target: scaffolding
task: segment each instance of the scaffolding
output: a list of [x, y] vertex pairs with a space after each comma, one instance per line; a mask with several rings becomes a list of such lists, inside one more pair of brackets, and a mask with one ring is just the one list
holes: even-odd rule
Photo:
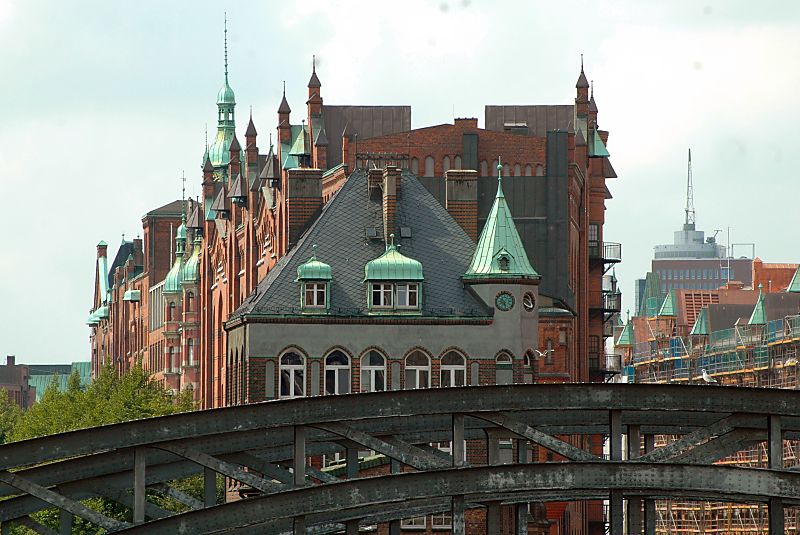
[[[705, 335], [690, 335], [677, 332], [673, 321], [668, 318], [647, 318], [648, 340], [632, 346], [626, 365], [633, 367], [635, 382], [654, 383], [703, 384], [709, 380], [724, 386], [800, 389], [798, 374], [800, 370], [800, 316], [794, 315], [769, 322], [765, 325], [739, 325]], [[748, 535], [768, 533], [768, 509], [762, 504], [724, 503], [677, 501], [658, 501], [657, 506], [657, 533], [678, 535], [713, 534]], [[724, 465], [765, 469], [767, 465], [767, 447], [764, 441], [741, 450], [719, 461]], [[785, 440], [784, 445], [784, 466], [800, 466], [800, 442]], [[800, 535], [800, 507], [786, 507], [786, 534]], [[677, 440], [678, 436], [657, 436], [657, 444], [664, 445]]]

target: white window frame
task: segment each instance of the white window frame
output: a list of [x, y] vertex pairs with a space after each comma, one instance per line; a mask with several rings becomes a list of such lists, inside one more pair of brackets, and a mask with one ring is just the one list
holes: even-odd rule
[[[361, 357], [361, 377], [360, 392], [366, 392], [386, 391], [386, 356], [375, 350], [370, 350]], [[370, 364], [370, 358], [373, 354], [378, 356], [382, 359], [383, 365]], [[380, 376], [382, 387], [381, 389], [376, 389], [376, 376]]]
[[[291, 399], [301, 397], [305, 397], [306, 387], [306, 361], [303, 355], [294, 351], [288, 351], [281, 355], [279, 359], [279, 386], [278, 393], [280, 399]], [[284, 358], [293, 355], [299, 356], [301, 363], [284, 364]], [[288, 382], [290, 394], [283, 394], [284, 382]], [[301, 379], [300, 386], [300, 393], [297, 392], [298, 389], [297, 378]], [[288, 381], [284, 380], [284, 370], [286, 373]]]
[[[351, 391], [351, 361], [350, 356], [340, 350], [334, 350], [327, 354], [325, 358], [324, 385], [324, 389], [325, 395], [334, 395], [349, 394]], [[332, 363], [328, 362], [333, 358], [339, 355], [343, 356], [346, 360], [347, 364]], [[333, 389], [329, 391], [329, 375], [332, 380]]]
[[[431, 388], [431, 360], [429, 356], [422, 351], [416, 350], [405, 357], [405, 389]], [[409, 364], [409, 359], [416, 355], [422, 355], [427, 361], [427, 365], [413, 364]], [[409, 380], [410, 376], [414, 378], [413, 382], [414, 386], [409, 388]], [[427, 379], [424, 381], [420, 381], [421, 378]], [[424, 382], [424, 386], [419, 385]]]
[[444, 511], [439, 513], [433, 514], [431, 516], [431, 530], [439, 530], [452, 529], [452, 511]]
[[[373, 282], [370, 286], [370, 297], [372, 308], [379, 309], [392, 309], [393, 307], [394, 289], [392, 283], [378, 282]], [[380, 297], [380, 302], [376, 303], [375, 298], [376, 292]], [[386, 302], [388, 296], [388, 303]]]
[[424, 531], [427, 527], [427, 516], [420, 516], [416, 517], [401, 519], [401, 529], [415, 530]]
[[[396, 301], [396, 308], [403, 309], [417, 310], [420, 308], [419, 289], [419, 283], [398, 283], [395, 285]], [[413, 298], [414, 303], [410, 304]]]
[[[440, 387], [466, 386], [467, 376], [467, 369], [466, 358], [460, 353], [456, 351], [450, 351], [442, 357], [440, 369], [441, 369]], [[462, 359], [460, 364], [444, 362], [451, 357], [456, 357]], [[458, 372], [461, 372], [461, 384], [458, 384]]]
[[[304, 308], [324, 309], [327, 308], [327, 283], [323, 282], [303, 282], [304, 300]], [[309, 300], [309, 296], [312, 296], [312, 300]], [[321, 303], [319, 302], [321, 297]]]

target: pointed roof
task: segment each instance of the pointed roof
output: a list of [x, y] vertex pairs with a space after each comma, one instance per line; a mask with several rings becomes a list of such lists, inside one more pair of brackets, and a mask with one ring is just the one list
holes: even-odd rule
[[225, 212], [229, 211], [228, 205], [227, 205], [225, 197], [225, 187], [219, 189], [219, 191], [216, 197], [211, 206], [211, 209], [218, 212]]
[[576, 83], [576, 88], [589, 88], [589, 83], [585, 75], [583, 66], [583, 62], [582, 61], [581, 68], [581, 69], [579, 77]]
[[284, 84], [284, 88], [283, 93], [282, 100], [279, 106], [278, 111], [279, 114], [289, 114], [291, 111], [291, 109], [286, 98], [285, 87], [285, 81]]
[[610, 155], [605, 146], [597, 129], [592, 129], [590, 133], [589, 153], [589, 157], [606, 157], [610, 156]]
[[245, 133], [246, 137], [253, 137], [257, 136], [257, 132], [253, 122], [252, 114], [251, 112], [248, 125]]
[[633, 346], [634, 340], [634, 329], [633, 322], [630, 321], [630, 317], [629, 316], [627, 321], [615, 345], [621, 347], [628, 347]]
[[230, 144], [229, 149], [231, 151], [241, 151], [241, 147], [235, 134], [234, 132], [234, 134]]
[[315, 66], [315, 55], [312, 58], [312, 74], [310, 79], [308, 83], [308, 88], [321, 88], [321, 83], [316, 73]]
[[502, 189], [502, 164], [498, 162], [498, 185], [495, 199], [477, 244], [470, 266], [462, 278], [466, 279], [495, 278], [539, 278], [539, 274], [535, 270], [530, 263], [512, 217]]
[[658, 313], [660, 306], [663, 302], [664, 296], [661, 292], [661, 281], [659, 275], [655, 272], [647, 272], [645, 279], [645, 287], [644, 294], [641, 300], [641, 308], [639, 312], [639, 316], [651, 317], [655, 317]]
[[690, 335], [709, 335], [708, 312], [708, 307], [705, 307], [700, 310], [700, 312], [690, 333]]
[[759, 296], [748, 322], [748, 325], [765, 325], [767, 322], [767, 317], [764, 300], [763, 285], [759, 283]]
[[274, 153], [271, 148], [267, 156], [266, 161], [259, 178], [264, 179], [273, 179], [276, 177], [275, 172], [275, 157]]
[[202, 248], [202, 239], [198, 232], [194, 239], [194, 247], [191, 256], [186, 261], [183, 267], [182, 276], [182, 282], [195, 282], [199, 281], [199, 274], [200, 256]]
[[795, 293], [800, 293], [800, 267], [799, 265], [793, 276], [789, 285], [785, 291]]
[[321, 130], [318, 133], [315, 140], [315, 146], [321, 147], [326, 146], [328, 146], [328, 139], [325, 133], [325, 130], [324, 125]]
[[677, 316], [677, 310], [674, 293], [673, 291], [668, 292], [658, 313], [658, 317], [670, 317]]
[[584, 136], [581, 130], [580, 129], [576, 131], [575, 138], [575, 145], [578, 146], [586, 146], [587, 144]]
[[289, 152], [289, 155], [293, 156], [309, 154], [306, 141], [306, 135], [307, 131], [305, 126], [303, 125], [300, 129], [293, 143]]
[[243, 198], [247, 198], [247, 192], [243, 185], [243, 179], [241, 174], [238, 174], [231, 185], [227, 197], [231, 199]]
[[603, 172], [604, 178], [617, 178], [617, 175], [608, 157], [603, 159]]
[[206, 155], [203, 167], [203, 171], [206, 172], [212, 172], [213, 170], [213, 166], [208, 155], [208, 152], [206, 152]]
[[591, 112], [597, 113], [598, 109], [594, 99], [593, 95], [590, 97], [588, 109]]

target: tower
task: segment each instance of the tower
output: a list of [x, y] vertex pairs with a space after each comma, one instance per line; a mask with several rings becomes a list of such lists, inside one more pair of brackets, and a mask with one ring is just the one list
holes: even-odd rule
[[695, 211], [693, 201], [693, 182], [692, 177], [691, 154], [691, 149], [688, 149], [688, 161], [687, 184], [686, 197], [685, 216], [684, 231], [695, 230]]
[[226, 168], [229, 162], [229, 148], [235, 132], [235, 120], [234, 116], [235, 102], [235, 95], [229, 84], [228, 67], [227, 34], [227, 18], [225, 18], [224, 29], [224, 83], [217, 96], [218, 118], [217, 134], [209, 152], [209, 158], [215, 170], [216, 180], [223, 179], [227, 176]]

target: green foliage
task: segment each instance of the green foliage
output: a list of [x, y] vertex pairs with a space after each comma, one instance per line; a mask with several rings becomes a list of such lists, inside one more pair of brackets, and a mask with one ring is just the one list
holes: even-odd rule
[[[107, 365], [88, 387], [82, 388], [77, 372], [70, 376], [66, 391], [59, 391], [59, 380], [56, 376], [45, 391], [40, 401], [23, 413], [8, 407], [0, 395], [0, 434], [5, 434], [8, 441], [22, 440], [84, 428], [188, 411], [195, 409], [190, 391], [174, 396], [155, 380], [139, 364], [127, 373], [119, 374], [112, 365]], [[81, 502], [109, 518], [132, 522], [131, 510], [105, 498], [92, 498]], [[56, 531], [59, 526], [59, 510], [49, 509], [30, 515], [38, 522]], [[178, 489], [202, 499], [202, 479], [198, 477], [171, 483]], [[105, 533], [101, 528], [76, 517], [73, 521], [72, 534], [91, 535]], [[148, 490], [148, 499], [163, 508], [175, 511], [184, 510], [184, 505]], [[12, 535], [20, 535], [33, 533], [25, 527], [13, 526]]]
[[0, 389], [0, 444], [4, 443], [17, 423], [21, 415], [21, 409], [11, 400], [10, 393], [4, 389]]

